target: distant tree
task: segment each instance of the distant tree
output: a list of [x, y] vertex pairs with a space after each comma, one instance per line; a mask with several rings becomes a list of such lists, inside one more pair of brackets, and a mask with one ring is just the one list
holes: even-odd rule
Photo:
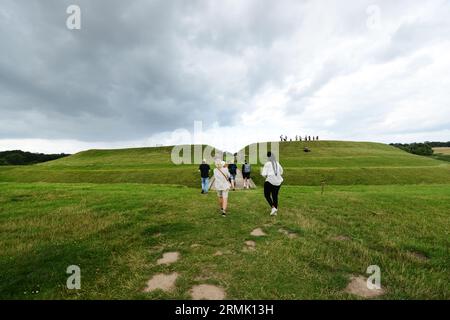
[[415, 143], [407, 144], [395, 143], [391, 143], [392, 146], [399, 148], [407, 152], [418, 155], [427, 156], [433, 155], [433, 150], [431, 146], [429, 144], [425, 143]]
[[16, 152], [12, 153], [6, 154], [4, 160], [5, 158], [6, 163], [16, 165], [24, 165], [22, 164], [26, 163], [26, 158], [23, 154]]
[[424, 143], [432, 147], [450, 147], [450, 141], [446, 142], [429, 142], [427, 141]]
[[6, 151], [0, 152], [0, 165], [27, 165], [39, 163], [49, 161], [68, 156], [68, 154], [47, 154], [26, 152], [19, 150], [14, 150], [10, 151]]

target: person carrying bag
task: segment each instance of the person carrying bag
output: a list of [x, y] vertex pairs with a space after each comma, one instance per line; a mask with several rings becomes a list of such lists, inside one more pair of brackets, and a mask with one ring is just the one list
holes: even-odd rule
[[261, 175], [265, 178], [264, 189], [264, 195], [268, 203], [272, 207], [270, 214], [272, 216], [276, 216], [278, 211], [278, 196], [281, 185], [284, 180], [282, 177], [283, 169], [280, 163], [276, 159], [274, 154], [269, 151], [267, 154], [268, 160], [265, 164], [262, 170]]

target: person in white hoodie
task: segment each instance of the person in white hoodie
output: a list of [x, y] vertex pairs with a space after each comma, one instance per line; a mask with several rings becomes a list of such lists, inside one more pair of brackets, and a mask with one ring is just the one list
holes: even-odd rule
[[276, 161], [275, 155], [269, 151], [267, 154], [268, 160], [265, 164], [261, 172], [262, 176], [266, 178], [264, 185], [264, 195], [267, 201], [271, 207], [271, 216], [276, 216], [278, 209], [278, 194], [283, 180], [282, 176], [283, 172], [283, 168], [278, 161]]
[[216, 167], [214, 170], [214, 186], [217, 192], [219, 199], [219, 203], [221, 210], [222, 216], [226, 218], [226, 213], [228, 201], [228, 192], [231, 186], [229, 181], [230, 177], [229, 169], [225, 167], [225, 161], [218, 159], [215, 161]]

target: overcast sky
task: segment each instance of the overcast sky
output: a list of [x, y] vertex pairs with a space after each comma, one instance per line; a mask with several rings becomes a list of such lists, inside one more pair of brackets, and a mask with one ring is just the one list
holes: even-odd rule
[[[293, 137], [297, 134], [319, 135], [323, 139], [359, 140], [387, 142], [406, 142], [432, 140], [450, 140], [450, 0], [369, 1], [361, 0], [335, 1], [265, 0], [203, 1], [43, 0], [2, 0], [0, 10], [0, 150], [17, 149], [41, 152], [74, 152], [90, 148], [106, 148], [165, 145], [191, 143], [195, 120], [203, 122], [203, 135], [195, 140], [234, 152], [250, 142], [277, 140], [281, 133]], [[73, 3], [81, 7], [81, 30], [70, 30], [66, 27], [67, 7]]]

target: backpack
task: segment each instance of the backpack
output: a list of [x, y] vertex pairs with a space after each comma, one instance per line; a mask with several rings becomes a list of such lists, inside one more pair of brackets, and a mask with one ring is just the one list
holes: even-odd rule
[[251, 165], [249, 164], [244, 164], [244, 172], [247, 173], [251, 172]]

